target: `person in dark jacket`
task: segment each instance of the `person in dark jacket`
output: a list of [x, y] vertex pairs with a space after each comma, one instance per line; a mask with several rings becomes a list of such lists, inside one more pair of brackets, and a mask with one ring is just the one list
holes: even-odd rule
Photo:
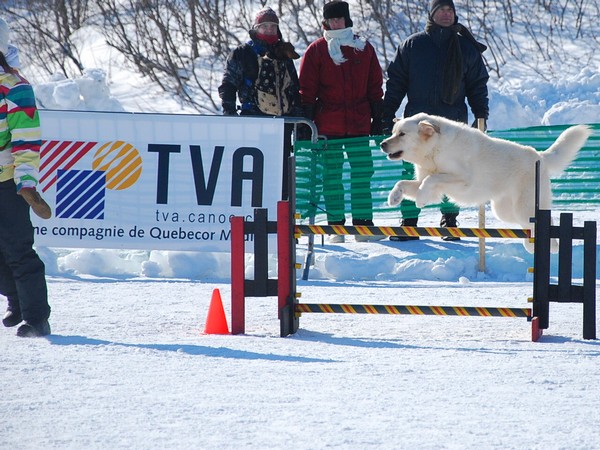
[[[381, 121], [383, 88], [383, 73], [373, 46], [369, 42], [353, 33], [348, 3], [336, 0], [326, 3], [323, 8], [323, 18], [324, 36], [309, 45], [302, 59], [300, 67], [300, 88], [301, 100], [306, 117], [314, 121], [320, 134], [332, 139], [337, 139], [381, 134]], [[353, 225], [373, 226], [372, 196], [370, 190], [370, 180], [374, 173], [370, 149], [345, 151], [351, 168], [351, 204]], [[344, 163], [344, 148], [329, 145], [323, 154], [325, 167], [324, 182], [324, 197], [329, 225], [343, 225], [345, 221], [344, 194], [342, 182], [342, 167]], [[342, 234], [330, 237], [330, 242], [343, 242]], [[377, 237], [356, 236], [357, 240], [375, 240]]]
[[[445, 117], [449, 119], [464, 123], [468, 122], [467, 100], [475, 119], [488, 119], [489, 108], [487, 84], [489, 77], [481, 54], [487, 47], [477, 42], [466, 27], [459, 23], [453, 0], [431, 0], [425, 31], [409, 36], [398, 48], [394, 59], [388, 69], [388, 78], [384, 100], [383, 123], [383, 134], [390, 134], [396, 112], [406, 95], [407, 101], [403, 117], [408, 117], [421, 112]], [[416, 226], [420, 210], [413, 201], [405, 199], [401, 202], [402, 226]], [[456, 227], [459, 208], [444, 198], [441, 207], [442, 217], [440, 225], [444, 227]], [[404, 162], [403, 179], [413, 179], [414, 169], [411, 163]], [[392, 236], [391, 240], [403, 241], [419, 238]], [[449, 237], [445, 240], [458, 240], [458, 238]]]
[[[222, 82], [218, 89], [222, 104], [223, 114], [232, 116], [240, 114], [242, 116], [282, 116], [303, 117], [300, 101], [298, 76], [293, 60], [300, 57], [289, 42], [283, 41], [279, 26], [278, 16], [272, 8], [266, 7], [256, 13], [253, 27], [249, 32], [250, 40], [232, 51], [227, 60]], [[294, 125], [286, 125], [284, 136], [284, 176], [282, 198], [287, 199], [287, 160], [291, 153], [291, 136]], [[235, 101], [239, 99], [239, 107]]]

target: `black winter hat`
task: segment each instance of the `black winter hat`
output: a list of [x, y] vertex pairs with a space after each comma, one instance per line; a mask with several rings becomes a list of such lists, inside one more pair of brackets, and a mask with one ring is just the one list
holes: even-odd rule
[[456, 10], [454, 4], [452, 0], [431, 0], [430, 5], [429, 12], [430, 10], [430, 16], [434, 16], [433, 15], [437, 9], [443, 6], [448, 6], [452, 8], [456, 15]]
[[345, 20], [345, 24], [346, 28], [354, 26], [352, 20], [350, 19], [349, 6], [347, 2], [339, 0], [335, 0], [329, 2], [324, 5], [323, 10], [323, 16], [325, 20], [333, 18], [338, 18], [343, 17]]

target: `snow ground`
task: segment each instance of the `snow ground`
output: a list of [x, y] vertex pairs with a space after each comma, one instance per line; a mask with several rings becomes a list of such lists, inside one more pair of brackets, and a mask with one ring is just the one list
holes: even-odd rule
[[[48, 276], [54, 334], [45, 339], [25, 340], [14, 335], [14, 328], [0, 331], [1, 373], [5, 388], [0, 403], [0, 448], [22, 449], [45, 448], [76, 449], [135, 448], [271, 449], [286, 448], [437, 448], [499, 448], [591, 449], [600, 443], [600, 415], [597, 408], [600, 347], [598, 341], [582, 340], [582, 305], [551, 304], [550, 325], [539, 343], [531, 342], [531, 325], [523, 318], [435, 317], [302, 314], [299, 333], [281, 339], [274, 297], [247, 299], [245, 335], [203, 335], [212, 291], [218, 288], [230, 323], [230, 286], [225, 279], [153, 278], [133, 275], [115, 276], [94, 275], [97, 266], [103, 266], [101, 255], [80, 261], [80, 273], [56, 273]], [[317, 246], [317, 258], [328, 257], [322, 265], [340, 274], [340, 280], [320, 278], [316, 267], [307, 281], [298, 280], [300, 302], [525, 307], [533, 289], [519, 260], [527, 257], [518, 242], [494, 250], [510, 261], [498, 266], [498, 274], [468, 279], [460, 265], [475, 259], [476, 245], [465, 240], [445, 246], [464, 247], [461, 259], [447, 258], [448, 249], [432, 238], [410, 243], [352, 243]], [[406, 262], [433, 270], [436, 261], [446, 274], [455, 271], [450, 280], [418, 279], [394, 281], [382, 275], [388, 270], [382, 257], [386, 253]], [[437, 257], [420, 253], [424, 247], [437, 248]], [[298, 254], [300, 261], [305, 244], [301, 241]], [[580, 212], [584, 219], [598, 212]]]

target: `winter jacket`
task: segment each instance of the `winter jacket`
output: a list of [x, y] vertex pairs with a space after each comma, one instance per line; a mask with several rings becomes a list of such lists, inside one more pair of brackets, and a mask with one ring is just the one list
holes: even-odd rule
[[346, 61], [339, 65], [335, 64], [329, 54], [326, 40], [322, 37], [311, 44], [304, 54], [300, 67], [300, 89], [301, 101], [304, 109], [312, 111], [319, 134], [336, 137], [369, 135], [371, 131], [371, 118], [377, 114], [381, 115], [381, 103], [383, 95], [383, 73], [374, 49], [368, 41], [361, 52], [349, 46], [341, 46]]
[[41, 136], [40, 123], [33, 90], [30, 84], [23, 78], [17, 75], [1, 72], [0, 77], [0, 183], [14, 178], [18, 190], [37, 186], [39, 177], [38, 173], [40, 158]]
[[221, 84], [218, 89], [222, 104], [224, 115], [237, 115], [236, 102], [236, 94], [240, 102], [242, 115], [266, 115], [257, 107], [257, 92], [256, 85], [259, 72], [259, 58], [266, 56], [272, 59], [281, 71], [286, 70], [289, 74], [290, 83], [280, 94], [291, 107], [289, 112], [283, 115], [292, 116], [302, 116], [299, 93], [298, 76], [293, 60], [283, 55], [278, 55], [277, 48], [277, 43], [271, 46], [256, 38], [255, 33], [251, 30], [250, 35], [252, 39], [246, 43], [234, 49], [228, 58]]
[[395, 57], [388, 69], [388, 78], [384, 100], [384, 128], [391, 128], [392, 121], [404, 97], [407, 96], [407, 104], [403, 114], [405, 118], [421, 112], [445, 117], [449, 119], [465, 123], [468, 119], [467, 107], [465, 103], [466, 98], [475, 117], [487, 119], [489, 111], [487, 83], [489, 77], [480, 53], [473, 43], [459, 34], [459, 42], [462, 53], [463, 77], [457, 98], [452, 105], [442, 102], [442, 92], [445, 58], [453, 31], [447, 28], [435, 27], [429, 32], [421, 32], [408, 37], [397, 50]]

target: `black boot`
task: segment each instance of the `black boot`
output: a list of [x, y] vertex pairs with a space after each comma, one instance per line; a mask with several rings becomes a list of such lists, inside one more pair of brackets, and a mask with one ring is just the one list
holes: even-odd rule
[[22, 320], [22, 316], [20, 310], [17, 308], [13, 308], [9, 307], [3, 317], [2, 322], [5, 327], [13, 327], [19, 324]]
[[[390, 236], [390, 241], [401, 241], [420, 240], [419, 236]], [[410, 218], [406, 219], [402, 219], [400, 226], [415, 227], [417, 226], [418, 218]]]
[[[446, 213], [442, 215], [440, 223], [440, 227], [453, 228], [458, 227], [457, 217], [459, 213]], [[441, 240], [448, 241], [458, 241], [462, 240], [458, 237], [450, 236], [444, 236]]]
[[51, 332], [50, 326], [48, 320], [44, 319], [44, 320], [34, 322], [32, 321], [25, 321], [17, 330], [17, 336], [22, 337], [40, 337], [49, 335]]

